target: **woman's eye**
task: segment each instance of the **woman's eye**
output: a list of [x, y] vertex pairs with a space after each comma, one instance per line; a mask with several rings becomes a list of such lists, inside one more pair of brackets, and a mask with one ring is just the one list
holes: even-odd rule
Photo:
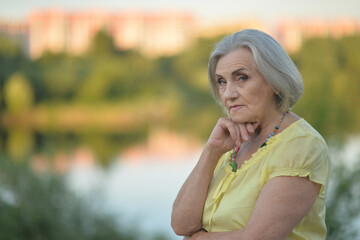
[[227, 82], [223, 79], [218, 79], [217, 82], [219, 85], [225, 85], [226, 83]]
[[239, 74], [238, 79], [242, 81], [246, 81], [248, 78], [248, 76], [244, 75], [240, 75]]

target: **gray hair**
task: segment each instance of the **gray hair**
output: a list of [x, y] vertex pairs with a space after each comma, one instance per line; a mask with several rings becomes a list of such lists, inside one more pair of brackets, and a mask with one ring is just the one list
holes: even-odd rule
[[284, 112], [294, 105], [302, 95], [303, 91], [303, 83], [301, 75], [293, 62], [279, 43], [266, 33], [252, 29], [245, 29], [229, 36], [225, 36], [216, 46], [210, 57], [209, 61], [208, 72], [211, 91], [216, 101], [222, 105], [215, 76], [216, 66], [221, 57], [237, 49], [244, 47], [250, 50], [253, 56], [254, 62], [258, 70], [264, 78], [267, 83], [272, 87], [276, 95], [276, 101], [277, 107], [280, 111]]

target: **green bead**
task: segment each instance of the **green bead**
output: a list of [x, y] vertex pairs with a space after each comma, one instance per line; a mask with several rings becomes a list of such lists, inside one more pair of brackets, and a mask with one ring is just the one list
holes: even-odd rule
[[235, 162], [231, 162], [230, 165], [232, 167], [232, 171], [235, 172], [237, 171], [237, 163]]
[[267, 145], [266, 142], [262, 144], [260, 148], [261, 148]]

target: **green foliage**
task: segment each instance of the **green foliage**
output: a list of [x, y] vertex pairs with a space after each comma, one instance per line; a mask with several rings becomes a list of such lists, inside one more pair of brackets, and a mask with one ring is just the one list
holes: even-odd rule
[[130, 240], [138, 238], [128, 229], [121, 229], [116, 225], [113, 217], [104, 213], [100, 213], [82, 199], [79, 198], [67, 189], [62, 177], [46, 173], [35, 174], [26, 163], [15, 163], [3, 155], [0, 155], [0, 235], [2, 239], [26, 239], [33, 240], [50, 239], [57, 240], [70, 239], [79, 240], [84, 239], [88, 240], [125, 239]]
[[360, 101], [360, 36], [351, 36], [337, 40], [325, 38], [321, 39], [311, 39], [305, 42], [300, 51], [296, 54], [293, 57], [303, 77], [305, 88], [304, 94], [295, 108], [298, 113], [306, 119], [326, 138], [332, 136], [343, 137], [348, 133], [359, 132], [360, 110], [354, 106]]
[[[0, 35], [0, 92], [2, 92], [5, 83], [12, 74], [19, 71], [20, 70], [27, 67], [27, 63], [29, 62], [22, 54], [20, 50], [20, 46], [7, 37]], [[0, 111], [4, 105], [4, 101], [0, 102]]]
[[[99, 32], [95, 37], [92, 46], [87, 54], [81, 57], [74, 57], [63, 54], [55, 54], [47, 53], [35, 62], [26, 61], [17, 50], [16, 46], [0, 48], [0, 60], [5, 59], [7, 68], [0, 72], [0, 81], [5, 82], [15, 72], [21, 70], [33, 87], [35, 104], [42, 102], [46, 103], [59, 102], [90, 104], [95, 104], [99, 102], [137, 102], [141, 99], [147, 101], [167, 101], [171, 106], [172, 111], [162, 123], [180, 131], [188, 131], [205, 139], [211, 130], [213, 122], [205, 120], [221, 117], [221, 111], [211, 98], [207, 81], [207, 63], [210, 52], [218, 38], [210, 39], [200, 39], [180, 55], [150, 60], [135, 52], [129, 51], [118, 51], [114, 49], [112, 39], [104, 32]], [[293, 58], [303, 76], [305, 87], [304, 95], [296, 106], [294, 110], [315, 126], [325, 137], [336, 136], [341, 137], [350, 132], [359, 131], [360, 110], [354, 107], [354, 102], [360, 102], [360, 48], [360, 36], [351, 36], [336, 40], [328, 38], [320, 39], [311, 39], [306, 41], [298, 53], [294, 54]], [[13, 43], [3, 40], [5, 46]], [[142, 108], [134, 104], [134, 108]]]
[[359, 200], [360, 196], [360, 187], [359, 183], [360, 179], [360, 168], [358, 168], [360, 161], [351, 168], [337, 164], [334, 168], [332, 172], [330, 188], [331, 191], [328, 194], [327, 201], [326, 224], [328, 228], [327, 240], [337, 240], [358, 239], [360, 232], [357, 225], [360, 218], [360, 204]]
[[[171, 129], [188, 133], [206, 140], [217, 119], [221, 116], [222, 112], [210, 95], [207, 77], [207, 68], [208, 58], [215, 43], [221, 37], [210, 39], [199, 39], [184, 52], [176, 56], [153, 59], [149, 59], [133, 51], [119, 51], [114, 49], [112, 39], [104, 32], [99, 32], [95, 37], [92, 46], [84, 56], [69, 56], [65, 54], [46, 53], [39, 59], [35, 61], [26, 60], [17, 49], [13, 43], [4, 41], [5, 46], [9, 45], [13, 47], [0, 47], [0, 61], [5, 62], [4, 66], [0, 64], [0, 82], [10, 86], [10, 79], [17, 72], [21, 72], [23, 80], [19, 81], [25, 82], [32, 87], [31, 91], [23, 84], [22, 89], [28, 92], [33, 91], [33, 99], [35, 107], [41, 104], [56, 112], [55, 104], [66, 104], [71, 108], [74, 104], [94, 107], [93, 112], [97, 111], [96, 106], [104, 106], [112, 104], [125, 104], [133, 106], [131, 112], [149, 111], [160, 116], [156, 118], [148, 118], [146, 123], [142, 123], [138, 128], [143, 129], [158, 125], [165, 126]], [[305, 88], [304, 94], [295, 107], [294, 111], [311, 123], [325, 138], [335, 136], [339, 138], [360, 131], [360, 110], [353, 104], [360, 101], [360, 36], [351, 36], [338, 39], [323, 38], [311, 39], [305, 42], [300, 51], [292, 56], [303, 76]], [[61, 127], [62, 131], [74, 131], [63, 126], [57, 126], [61, 119], [54, 119], [54, 127]], [[131, 115], [130, 111], [119, 108], [125, 116]], [[0, 83], [0, 96], [6, 98]], [[4, 108], [5, 101], [0, 101], [0, 110]], [[138, 142], [143, 139], [146, 135], [138, 138]], [[26, 94], [11, 98], [25, 97]], [[33, 101], [23, 101], [27, 104]]]
[[91, 46], [89, 52], [90, 54], [95, 56], [108, 55], [112, 54], [116, 52], [113, 40], [103, 29], [96, 34], [94, 38]]
[[0, 52], [2, 56], [12, 58], [16, 57], [21, 55], [21, 50], [19, 45], [14, 42], [9, 38], [4, 35], [0, 34]]
[[12, 159], [16, 161], [20, 161], [24, 159], [30, 155], [32, 153], [34, 145], [33, 133], [27, 129], [16, 128], [15, 128], [8, 129], [7, 134], [6, 148], [5, 149], [6, 151]]
[[71, 57], [64, 54], [60, 54], [46, 53], [33, 64], [38, 68], [37, 79], [36, 93], [38, 102], [72, 102], [72, 101], [77, 89], [82, 83], [89, 73], [92, 66], [90, 61], [81, 57]]
[[4, 96], [6, 105], [9, 112], [17, 114], [28, 111], [32, 107], [34, 99], [33, 92], [31, 85], [28, 80], [23, 75], [19, 73], [14, 73], [8, 80], [4, 88]]

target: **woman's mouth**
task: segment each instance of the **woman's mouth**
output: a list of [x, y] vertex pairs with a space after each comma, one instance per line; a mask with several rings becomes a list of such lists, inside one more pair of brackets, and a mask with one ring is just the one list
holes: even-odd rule
[[242, 108], [243, 107], [245, 106], [243, 105], [232, 105], [234, 106], [230, 106], [229, 110], [232, 111], [236, 111]]

